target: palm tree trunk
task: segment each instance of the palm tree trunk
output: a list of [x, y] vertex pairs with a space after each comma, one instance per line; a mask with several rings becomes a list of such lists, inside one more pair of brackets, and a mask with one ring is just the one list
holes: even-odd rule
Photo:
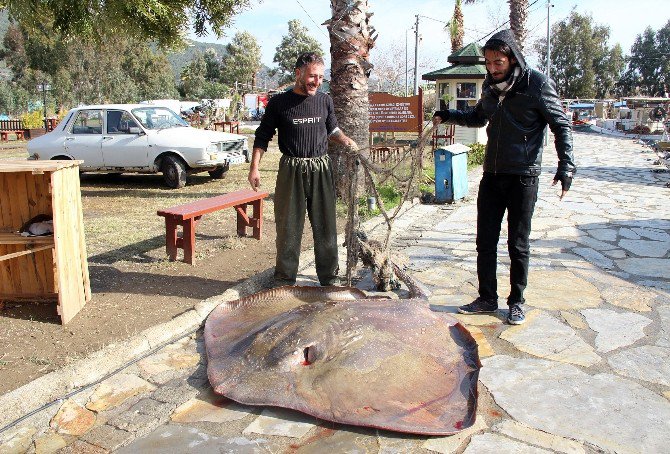
[[[369, 133], [368, 78], [373, 67], [369, 60], [369, 50], [374, 46], [374, 28], [369, 26], [368, 0], [331, 0], [332, 18], [327, 22], [331, 45], [331, 79], [330, 90], [339, 124], [342, 130], [361, 147], [367, 147]], [[358, 228], [357, 199], [361, 191], [359, 182], [364, 181], [362, 166], [358, 165], [356, 156], [342, 154], [345, 150], [339, 145], [331, 145], [329, 152], [334, 165], [336, 184], [340, 196], [344, 197], [348, 207], [348, 220], [345, 233], [347, 250], [347, 263], [346, 278], [347, 284], [351, 285], [353, 270], [358, 258], [358, 239], [356, 233]]]
[[527, 33], [526, 24], [528, 12], [528, 0], [508, 0], [510, 7], [510, 27], [514, 33], [521, 50], [523, 50]]
[[[374, 40], [371, 36], [375, 29], [368, 24], [370, 15], [367, 0], [331, 0], [332, 18], [326, 22], [330, 34], [331, 50], [331, 73], [330, 92], [334, 102], [335, 112], [341, 129], [361, 147], [367, 147], [369, 132], [368, 78], [373, 67], [369, 60], [369, 50], [374, 46]], [[334, 164], [338, 193], [342, 196], [348, 195], [349, 189], [348, 177], [353, 170], [353, 163], [347, 163], [341, 153], [345, 151], [341, 145], [331, 145], [329, 152]], [[358, 181], [363, 181], [362, 176]]]
[[456, 0], [453, 15], [448, 25], [448, 29], [450, 34], [451, 44], [451, 52], [453, 53], [458, 51], [463, 47], [464, 27], [464, 19], [461, 6], [461, 0]]

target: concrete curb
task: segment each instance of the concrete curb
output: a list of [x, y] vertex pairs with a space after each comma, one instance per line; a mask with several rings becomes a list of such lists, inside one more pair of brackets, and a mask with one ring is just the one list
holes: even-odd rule
[[[149, 328], [125, 341], [108, 345], [86, 357], [0, 396], [0, 430], [19, 419], [34, 412], [37, 418], [49, 420], [58, 409], [58, 405], [44, 406], [61, 401], [68, 394], [80, 392], [164, 343], [177, 339], [200, 328], [211, 311], [223, 302], [229, 302], [259, 291], [271, 285], [273, 274], [272, 267], [226, 290], [223, 294], [211, 297], [196, 304], [194, 308], [167, 322]], [[314, 265], [314, 257], [313, 248], [300, 253], [300, 272]], [[379, 216], [365, 222], [362, 227], [369, 232], [384, 224], [384, 218]], [[402, 207], [398, 216], [402, 216], [419, 202], [413, 201]], [[344, 235], [338, 235], [338, 245], [344, 241]]]

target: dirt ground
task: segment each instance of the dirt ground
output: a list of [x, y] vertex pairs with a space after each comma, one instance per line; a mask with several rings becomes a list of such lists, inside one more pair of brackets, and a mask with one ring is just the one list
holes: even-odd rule
[[[274, 265], [275, 249], [275, 233], [272, 198], [279, 152], [271, 149], [264, 157], [261, 166], [263, 188], [271, 193], [264, 206], [262, 239], [238, 238], [235, 233], [235, 212], [231, 209], [204, 216], [198, 225], [196, 235], [196, 267], [180, 262], [170, 262], [166, 259], [164, 220], [155, 213], [159, 209], [247, 187], [248, 164], [233, 166], [223, 180], [213, 180], [206, 173], [189, 176], [186, 188], [170, 191], [164, 186], [161, 175], [105, 175], [83, 174], [81, 178], [81, 190], [92, 298], [75, 318], [65, 326], [61, 325], [54, 303], [28, 303], [0, 302], [0, 393], [5, 393], [91, 353], [111, 343], [126, 339], [150, 327], [169, 320], [190, 309], [199, 301], [221, 293], [240, 282]], [[24, 144], [14, 143], [0, 148], [0, 160], [23, 159], [27, 156]], [[311, 231], [307, 221], [302, 246], [304, 251], [312, 246]], [[338, 225], [341, 232], [344, 223], [343, 219]]]

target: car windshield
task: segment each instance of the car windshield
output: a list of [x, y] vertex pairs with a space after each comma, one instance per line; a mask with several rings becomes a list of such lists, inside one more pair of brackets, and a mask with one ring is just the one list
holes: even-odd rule
[[143, 127], [147, 129], [158, 130], [178, 126], [188, 126], [188, 124], [170, 109], [163, 107], [141, 107], [132, 110], [133, 115], [139, 120]]

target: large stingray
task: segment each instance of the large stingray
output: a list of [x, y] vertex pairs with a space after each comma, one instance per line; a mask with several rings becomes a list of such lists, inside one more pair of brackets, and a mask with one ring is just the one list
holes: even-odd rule
[[346, 287], [284, 287], [262, 292], [218, 306], [210, 315], [205, 325], [205, 338], [210, 382], [216, 392], [243, 404], [277, 406], [298, 410], [324, 420], [419, 434], [446, 435], [455, 433], [474, 424], [477, 396], [477, 379], [480, 366], [476, 344], [469, 332], [452, 317], [431, 311], [423, 294], [410, 283], [414, 298], [400, 300], [368, 298], [358, 289]]

